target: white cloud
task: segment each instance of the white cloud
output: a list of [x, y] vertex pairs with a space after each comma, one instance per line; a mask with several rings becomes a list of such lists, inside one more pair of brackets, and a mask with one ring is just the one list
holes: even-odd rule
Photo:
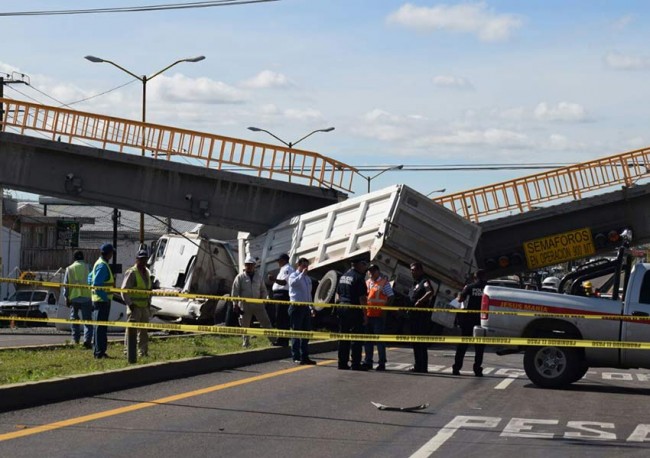
[[476, 34], [481, 41], [490, 42], [504, 41], [510, 38], [513, 32], [522, 26], [523, 21], [520, 17], [512, 14], [497, 14], [484, 3], [463, 4], [459, 5], [440, 5], [432, 7], [420, 7], [407, 3], [389, 15], [387, 19], [388, 23], [396, 24], [422, 31], [448, 30], [458, 32]]
[[398, 142], [401, 153], [406, 151], [410, 154], [422, 154], [423, 149], [430, 153], [431, 149], [439, 146], [450, 147], [466, 147], [487, 146], [505, 149], [518, 149], [526, 146], [530, 143], [527, 135], [511, 130], [491, 127], [485, 128], [456, 128], [452, 122], [442, 126], [436, 121], [418, 115], [401, 116], [379, 109], [375, 109], [361, 116], [361, 123], [351, 130], [359, 135], [385, 142]]
[[263, 70], [254, 77], [244, 81], [241, 84], [242, 87], [253, 89], [261, 89], [277, 87], [287, 87], [293, 84], [291, 80], [283, 74], [267, 70]]
[[498, 118], [510, 121], [519, 121], [523, 120], [528, 116], [525, 109], [522, 107], [511, 107], [513, 108], [497, 109], [491, 110], [490, 117], [494, 118]]
[[424, 137], [418, 143], [432, 145], [463, 146], [487, 146], [505, 148], [521, 148], [526, 146], [528, 142], [528, 138], [526, 135], [510, 130], [494, 128], [489, 128], [481, 130], [460, 130], [438, 135], [432, 135]]
[[273, 104], [265, 104], [258, 107], [257, 112], [254, 116], [262, 116], [268, 118], [282, 118], [296, 121], [305, 120], [323, 120], [323, 116], [320, 111], [312, 108], [291, 108], [281, 109]]
[[149, 83], [151, 88], [151, 96], [171, 102], [211, 104], [233, 104], [242, 103], [248, 100], [248, 94], [234, 87], [228, 85], [222, 82], [203, 77], [199, 78], [189, 78], [181, 74], [176, 74], [171, 77], [162, 75]]
[[605, 65], [616, 70], [645, 70], [650, 68], [650, 58], [643, 56], [635, 56], [627, 55], [617, 52], [609, 52], [604, 58]]
[[473, 85], [466, 79], [462, 77], [449, 75], [437, 75], [432, 80], [433, 84], [440, 87], [455, 88], [455, 89], [468, 90], [473, 89]]
[[631, 149], [639, 149], [647, 146], [647, 142], [644, 138], [639, 136], [640, 137], [637, 137], [631, 138], [626, 141], [626, 145]]
[[286, 118], [294, 120], [313, 120], [322, 119], [322, 115], [320, 111], [313, 109], [287, 109], [283, 111], [283, 114]]
[[613, 29], [619, 31], [625, 29], [629, 25], [636, 19], [634, 15], [630, 14], [627, 14], [617, 19], [611, 23], [612, 30]]
[[586, 110], [580, 104], [565, 102], [561, 102], [554, 106], [550, 106], [545, 102], [541, 102], [536, 107], [534, 111], [534, 115], [537, 120], [542, 121], [582, 122], [586, 120]]

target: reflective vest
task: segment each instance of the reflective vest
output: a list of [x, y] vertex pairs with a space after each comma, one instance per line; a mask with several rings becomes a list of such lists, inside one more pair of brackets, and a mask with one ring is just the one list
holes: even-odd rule
[[[80, 285], [87, 284], [88, 272], [87, 265], [81, 261], [76, 261], [66, 269], [67, 277], [67, 283], [73, 285]], [[80, 297], [85, 298], [91, 298], [91, 293], [89, 288], [78, 288], [70, 287], [68, 291], [68, 299], [73, 300]]]
[[[136, 284], [135, 289], [145, 291], [151, 290], [151, 276], [148, 270], [149, 269], [145, 269], [147, 277], [145, 282], [137, 266], [133, 266], [126, 272], [133, 272], [135, 276]], [[128, 292], [129, 296], [132, 300], [133, 305], [143, 308], [149, 306], [149, 299], [150, 295], [146, 294], [139, 293], [133, 292]]]
[[368, 291], [367, 302], [367, 306], [372, 306], [377, 308], [366, 308], [366, 317], [382, 317], [382, 311], [380, 307], [385, 306], [389, 298], [387, 295], [385, 295], [383, 290], [388, 280], [384, 277], [380, 276], [376, 281], [369, 279], [366, 282]]
[[[109, 274], [109, 278], [104, 284], [100, 285], [94, 285], [97, 286], [110, 287], [114, 287], [115, 281], [113, 274], [108, 263], [100, 256], [96, 262], [95, 262], [91, 276], [91, 284], [93, 284], [96, 270], [99, 264], [104, 264]], [[92, 291], [92, 302], [101, 302], [106, 301], [102, 297], [98, 295], [96, 290], [94, 288]], [[106, 293], [108, 297], [108, 293], [106, 292]], [[110, 297], [108, 300], [110, 301]]]

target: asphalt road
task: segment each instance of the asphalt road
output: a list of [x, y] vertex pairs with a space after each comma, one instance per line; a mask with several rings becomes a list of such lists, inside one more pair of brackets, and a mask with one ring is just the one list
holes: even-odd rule
[[[0, 414], [0, 456], [101, 457], [221, 456], [238, 457], [400, 457], [404, 456], [487, 457], [517, 456], [536, 457], [576, 457], [647, 456], [650, 437], [650, 416], [647, 405], [650, 383], [649, 372], [595, 369], [569, 390], [544, 390], [533, 387], [523, 374], [520, 354], [500, 357], [488, 352], [484, 366], [485, 377], [475, 378], [470, 371], [461, 376], [451, 376], [452, 347], [430, 349], [430, 374], [412, 374], [405, 371], [412, 363], [412, 354], [408, 348], [390, 349], [387, 373], [337, 371], [333, 353], [316, 355], [319, 366], [296, 366], [287, 359], [51, 405]], [[379, 411], [370, 401], [403, 407], [429, 403], [428, 408], [415, 412]], [[468, 354], [465, 365], [470, 369], [472, 354]]]

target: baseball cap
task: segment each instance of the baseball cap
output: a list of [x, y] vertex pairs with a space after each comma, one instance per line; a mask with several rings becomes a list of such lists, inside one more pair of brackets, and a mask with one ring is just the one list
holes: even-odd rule
[[287, 261], [288, 262], [290, 258], [288, 254], [284, 253], [280, 255], [276, 261], [283, 260]]
[[100, 246], [100, 251], [102, 254], [111, 253], [115, 251], [115, 250], [112, 244], [108, 243], [105, 243]]
[[149, 256], [148, 253], [146, 249], [141, 249], [137, 251], [136, 257], [137, 259], [146, 258], [150, 257]]
[[246, 264], [257, 264], [257, 262], [255, 258], [249, 255], [250, 256], [247, 256], [244, 262]]

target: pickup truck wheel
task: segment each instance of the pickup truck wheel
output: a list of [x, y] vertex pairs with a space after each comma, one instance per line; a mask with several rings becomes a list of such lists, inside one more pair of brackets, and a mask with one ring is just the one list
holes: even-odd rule
[[[314, 295], [314, 303], [333, 303], [338, 283], [339, 273], [334, 270], [329, 270], [322, 278], [319, 283]], [[317, 311], [321, 311], [324, 307], [314, 306]]]
[[581, 378], [584, 374], [579, 375], [582, 370], [586, 365], [582, 362], [578, 350], [573, 348], [559, 347], [529, 347], [525, 349], [524, 360], [524, 367], [527, 377], [536, 385], [545, 388], [559, 388], [570, 384]]

